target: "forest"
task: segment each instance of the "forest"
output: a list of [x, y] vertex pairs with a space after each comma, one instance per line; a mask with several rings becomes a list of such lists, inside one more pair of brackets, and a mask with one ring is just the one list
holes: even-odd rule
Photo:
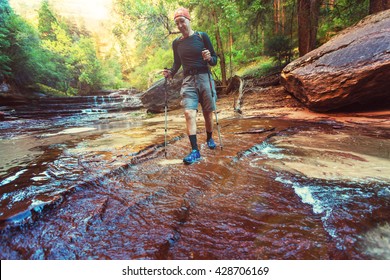
[[369, 14], [389, 8], [389, 1], [385, 0], [215, 0], [184, 1], [161, 0], [113, 0], [111, 14], [112, 27], [109, 31], [113, 38], [112, 47], [103, 53], [99, 48], [99, 38], [70, 19], [63, 16], [53, 8], [49, 0], [43, 0], [37, 12], [37, 20], [33, 21], [23, 18], [12, 9], [8, 0], [0, 0], [0, 80], [26, 92], [36, 91], [48, 94], [72, 96], [77, 95], [86, 95], [102, 89], [115, 89], [129, 87], [144, 90], [161, 77], [161, 69], [171, 66], [173, 60], [171, 43], [179, 35], [172, 18], [175, 10], [181, 6], [189, 8], [191, 12], [193, 29], [208, 32], [219, 57], [219, 64], [212, 70], [223, 87], [233, 75], [259, 77], [273, 71], [277, 71], [294, 59], [316, 48], [327, 41], [338, 32], [354, 24]]

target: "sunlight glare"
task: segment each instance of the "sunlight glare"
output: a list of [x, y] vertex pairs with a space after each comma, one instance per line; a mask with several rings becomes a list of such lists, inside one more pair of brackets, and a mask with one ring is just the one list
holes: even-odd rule
[[77, 0], [74, 2], [76, 2], [83, 8], [82, 11], [83, 12], [85, 17], [97, 19], [107, 19], [109, 16], [109, 7], [113, 1], [109, 0]]

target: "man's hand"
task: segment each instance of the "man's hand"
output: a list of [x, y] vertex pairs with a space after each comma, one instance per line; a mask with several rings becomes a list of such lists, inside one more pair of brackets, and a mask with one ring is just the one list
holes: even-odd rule
[[164, 69], [162, 72], [165, 78], [168, 79], [172, 79], [171, 71], [169, 69], [165, 68]]
[[209, 62], [211, 59], [211, 54], [209, 50], [205, 49], [202, 51], [202, 55], [203, 59], [204, 60]]

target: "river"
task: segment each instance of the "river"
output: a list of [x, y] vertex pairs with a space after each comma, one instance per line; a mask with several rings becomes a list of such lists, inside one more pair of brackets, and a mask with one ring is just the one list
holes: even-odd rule
[[96, 110], [96, 104], [91, 104], [91, 110], [58, 115], [53, 114], [11, 118], [0, 123], [0, 193], [1, 259], [298, 259], [390, 259], [390, 130], [370, 127], [359, 129], [333, 121], [290, 120], [281, 118], [237, 115], [222, 116], [221, 125], [223, 149], [209, 150], [205, 144], [204, 128], [199, 126], [202, 160], [198, 163], [188, 166], [180, 162], [188, 151], [188, 139], [184, 135], [184, 119], [180, 112], [169, 113], [168, 144], [164, 158], [164, 114], [150, 115], [141, 110]]

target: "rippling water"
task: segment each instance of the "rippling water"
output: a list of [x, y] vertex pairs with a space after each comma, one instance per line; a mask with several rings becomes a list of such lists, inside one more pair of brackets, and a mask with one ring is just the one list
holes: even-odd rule
[[[188, 139], [182, 135], [182, 126], [175, 124], [170, 130], [170, 142], [167, 149], [168, 159], [164, 159], [163, 136], [163, 121], [153, 122], [134, 113], [109, 114], [104, 113], [97, 117], [74, 118], [76, 127], [91, 129], [68, 132], [73, 116], [68, 119], [30, 120], [1, 123], [2, 139], [0, 143], [3, 154], [0, 181], [1, 259], [353, 259], [390, 258], [389, 240], [390, 202], [390, 182], [366, 162], [365, 156], [374, 156], [386, 166], [376, 167], [382, 171], [389, 167], [389, 142], [387, 132], [382, 135], [358, 132], [346, 129], [334, 129], [331, 124], [319, 124], [255, 118], [245, 119], [226, 119], [222, 121], [224, 149], [208, 150], [205, 144], [201, 144], [202, 162], [189, 166], [181, 165], [180, 160], [188, 151]], [[367, 176], [348, 180], [341, 174], [325, 168], [326, 156], [347, 165], [353, 160], [370, 170]], [[320, 144], [305, 148], [292, 145], [307, 136]], [[14, 155], [11, 159], [3, 156], [7, 152]], [[199, 142], [206, 141], [202, 131]], [[337, 140], [320, 142], [327, 137]], [[352, 137], [356, 143], [351, 145]]]

